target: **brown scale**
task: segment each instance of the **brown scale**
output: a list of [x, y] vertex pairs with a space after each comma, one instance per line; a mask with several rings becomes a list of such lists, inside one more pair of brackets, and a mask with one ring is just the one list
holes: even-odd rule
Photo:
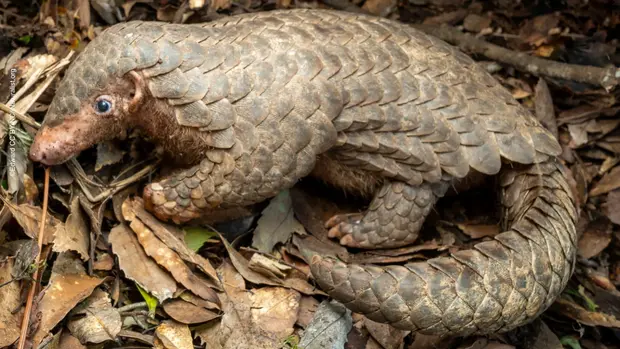
[[[179, 170], [147, 186], [143, 195], [146, 207], [161, 219], [179, 223], [210, 214], [216, 209], [238, 207], [269, 199], [309, 174], [347, 191], [359, 193], [372, 199], [366, 213], [336, 216], [327, 222], [329, 234], [345, 245], [360, 248], [396, 247], [413, 243], [433, 204], [456, 182], [466, 182], [477, 174], [500, 175], [505, 232], [470, 249], [440, 258], [398, 266], [347, 265], [332, 258], [315, 256], [310, 267], [319, 286], [351, 309], [398, 328], [431, 334], [460, 335], [506, 331], [533, 319], [552, 303], [567, 283], [575, 262], [575, 210], [568, 186], [554, 157], [560, 153], [559, 143], [485, 71], [459, 50], [396, 21], [325, 10], [289, 10], [240, 15], [200, 25], [131, 22], [112, 26], [89, 44], [67, 71], [31, 149], [31, 159], [50, 165], [61, 163], [96, 143], [124, 135], [128, 129], [138, 129], [175, 159]], [[94, 110], [101, 99], [110, 102], [111, 111]]]

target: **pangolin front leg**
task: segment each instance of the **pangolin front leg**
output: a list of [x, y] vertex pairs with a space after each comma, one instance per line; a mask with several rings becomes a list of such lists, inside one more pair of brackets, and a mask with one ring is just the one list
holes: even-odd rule
[[404, 246], [415, 241], [426, 217], [437, 200], [437, 195], [428, 183], [417, 186], [413, 186], [397, 181], [386, 181], [375, 195], [365, 214], [337, 215], [330, 219], [326, 224], [329, 229], [329, 236], [339, 238], [342, 244], [350, 247], [365, 248], [387, 248]]
[[234, 160], [226, 157], [218, 163], [205, 159], [198, 164], [189, 168], [178, 171], [146, 186], [143, 193], [145, 207], [163, 221], [170, 221], [180, 224], [202, 216], [205, 211], [219, 207], [231, 193], [231, 182], [224, 177], [233, 170], [235, 165]]

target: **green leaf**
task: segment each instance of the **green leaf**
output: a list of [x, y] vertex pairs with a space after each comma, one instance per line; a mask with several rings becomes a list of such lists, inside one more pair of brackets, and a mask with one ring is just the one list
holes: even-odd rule
[[18, 37], [18, 41], [19, 41], [27, 45], [28, 44], [31, 42], [32, 38], [32, 36], [28, 35], [26, 35], [19, 38]]
[[185, 234], [185, 240], [187, 247], [196, 252], [201, 248], [206, 241], [218, 235], [216, 232], [200, 227], [190, 227], [188, 228], [184, 228]]
[[582, 349], [578, 340], [571, 336], [565, 336], [560, 339], [560, 341], [563, 346], [567, 346], [573, 349]]
[[136, 282], [136, 285], [140, 293], [145, 300], [147, 304], [147, 306], [149, 310], [149, 317], [154, 318], [156, 309], [158, 302], [156, 298], [151, 295], [138, 284]]

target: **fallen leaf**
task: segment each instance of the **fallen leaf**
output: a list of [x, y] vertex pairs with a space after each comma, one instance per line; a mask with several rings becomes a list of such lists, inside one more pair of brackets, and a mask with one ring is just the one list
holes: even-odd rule
[[302, 296], [300, 303], [299, 310], [297, 318], [297, 322], [296, 324], [305, 329], [309, 325], [315, 314], [319, 306], [319, 302], [316, 298], [308, 296]]
[[615, 224], [620, 225], [620, 190], [616, 190], [610, 191], [607, 196], [607, 200], [605, 206], [605, 211], [608, 218]]
[[395, 10], [397, 4], [397, 0], [368, 0], [363, 3], [362, 9], [374, 15], [382, 17], [386, 17]]
[[96, 258], [95, 262], [93, 264], [93, 268], [94, 270], [103, 271], [111, 271], [114, 267], [114, 259], [110, 254], [106, 253], [100, 253]]
[[258, 289], [253, 289], [250, 294], [250, 298], [252, 302], [251, 313], [253, 325], [258, 327], [263, 331], [269, 333], [277, 338], [278, 342], [282, 341], [289, 335], [293, 333], [293, 327], [297, 319], [297, 312], [298, 314], [301, 296], [297, 291], [279, 287], [265, 287]]
[[194, 324], [206, 322], [214, 319], [220, 317], [220, 315], [207, 309], [195, 305], [189, 302], [180, 299], [168, 300], [162, 304], [164, 311], [172, 318], [180, 323], [189, 324]]
[[156, 328], [155, 333], [157, 337], [167, 349], [193, 349], [193, 342], [190, 330], [188, 326], [174, 321], [164, 321]]
[[121, 316], [117, 309], [112, 307], [111, 301], [107, 293], [99, 289], [97, 289], [83, 302], [71, 311], [72, 316], [82, 315], [78, 319], [69, 321], [67, 326], [73, 335], [83, 343], [100, 343], [110, 340], [115, 340], [121, 329]]
[[380, 344], [382, 348], [387, 349], [397, 349], [401, 347], [403, 343], [404, 337], [410, 332], [397, 329], [387, 324], [378, 323], [371, 320], [365, 317], [364, 322], [366, 328], [369, 332], [372, 337]]
[[13, 278], [12, 276], [14, 261], [12, 257], [4, 261], [0, 261], [0, 285], [4, 285], [0, 287], [0, 348], [8, 347], [17, 340], [20, 334], [20, 319], [19, 314], [13, 314], [13, 311], [19, 308], [21, 304], [20, 291], [20, 286], [18, 282], [12, 282], [5, 284]]
[[537, 85], [535, 87], [535, 113], [536, 117], [543, 125], [549, 131], [558, 139], [558, 127], [552, 97], [547, 84], [543, 78], [539, 78]]
[[[5, 204], [9, 209], [18, 223], [23, 229], [25, 234], [31, 238], [36, 240], [39, 233], [39, 223], [42, 216], [42, 211], [40, 207], [34, 206], [27, 204], [16, 205], [8, 201], [4, 201]], [[47, 215], [44, 233], [43, 242], [44, 245], [52, 243], [54, 240], [54, 236], [58, 235], [60, 236], [65, 235], [65, 227], [63, 223], [51, 215]]]
[[121, 161], [125, 153], [117, 146], [112, 142], [102, 142], [97, 145], [97, 156], [95, 166], [95, 171], [100, 171], [103, 167], [115, 164]]
[[347, 341], [347, 335], [352, 327], [352, 319], [350, 310], [346, 309], [342, 304], [335, 302], [329, 302], [325, 301], [320, 304], [312, 321], [305, 330], [300, 342], [299, 347], [306, 349], [342, 349]]
[[607, 193], [613, 190], [620, 188], [620, 166], [616, 166], [616, 167], [606, 174], [596, 183], [589, 193], [590, 196], [595, 196]]
[[123, 214], [124, 218], [138, 226], [148, 227], [153, 234], [168, 248], [177, 253], [180, 258], [195, 265], [210, 278], [203, 281], [208, 283], [211, 288], [220, 289], [219, 280], [214, 269], [209, 261], [188, 247], [184, 240], [184, 232], [176, 226], [165, 224], [158, 220], [152, 215], [144, 209], [144, 205], [142, 199], [138, 197], [131, 200], [126, 200], [122, 206]]
[[564, 349], [559, 339], [549, 328], [545, 323], [546, 322], [540, 321], [540, 331], [537, 336], [532, 349]]
[[582, 307], [564, 298], [559, 298], [552, 306], [553, 309], [563, 315], [575, 320], [588, 326], [596, 326], [620, 328], [620, 321], [615, 318], [614, 316], [599, 312], [595, 312], [589, 311]]
[[471, 32], [478, 33], [491, 26], [491, 22], [492, 22], [491, 18], [471, 13], [464, 19], [463, 26], [466, 30]]
[[586, 128], [588, 123], [583, 123], [579, 124], [569, 124], [568, 129], [572, 139], [571, 142], [571, 148], [575, 149], [580, 147], [588, 143], [588, 134]]
[[295, 231], [300, 234], [305, 234], [305, 229], [297, 220], [294, 216], [291, 197], [288, 190], [284, 190], [271, 200], [268, 206], [263, 210], [261, 218], [258, 221], [253, 236], [252, 246], [264, 253], [271, 253], [274, 247], [278, 243], [285, 243]]
[[161, 302], [173, 296], [177, 290], [177, 284], [175, 280], [154, 261], [147, 256], [135, 235], [124, 223], [112, 228], [108, 238], [114, 253], [118, 257], [120, 269], [124, 272], [125, 276], [140, 285]]
[[602, 217], [593, 221], [590, 221], [580, 238], [578, 244], [578, 254], [583, 258], [588, 259], [596, 256], [608, 246], [612, 238], [612, 224], [606, 217]]
[[65, 229], [57, 230], [54, 237], [53, 252], [63, 252], [71, 250], [78, 252], [83, 261], [88, 261], [89, 259], [90, 230], [86, 222], [78, 197], [75, 197], [71, 203], [71, 212], [67, 218], [65, 225]]
[[479, 239], [483, 237], [492, 237], [500, 233], [500, 227], [496, 224], [457, 224], [458, 228], [465, 234], [469, 236], [473, 239]]
[[40, 324], [33, 337], [33, 347], [38, 346], [43, 338], [80, 302], [90, 295], [93, 291], [103, 280], [98, 278], [87, 276], [80, 259], [70, 252], [64, 252], [59, 254], [53, 268], [49, 284], [43, 292], [43, 296], [38, 305], [37, 312], [41, 314]]
[[205, 279], [194, 273], [183, 261], [176, 252], [171, 249], [163, 242], [156, 237], [150, 229], [139, 220], [132, 220], [129, 227], [134, 231], [139, 241], [147, 255], [154, 259], [159, 265], [167, 270], [172, 276], [176, 280], [182, 285], [197, 295], [208, 301], [218, 304], [219, 300], [215, 292], [210, 285], [205, 282]]
[[60, 338], [59, 343], [57, 348], [60, 349], [88, 349], [83, 345], [81, 344], [79, 340], [67, 332], [63, 332]]

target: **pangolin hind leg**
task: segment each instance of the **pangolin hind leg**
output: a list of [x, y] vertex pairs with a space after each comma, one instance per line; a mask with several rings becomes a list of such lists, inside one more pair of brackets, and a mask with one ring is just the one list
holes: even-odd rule
[[426, 217], [436, 202], [438, 197], [443, 195], [443, 190], [432, 187], [428, 184], [414, 186], [398, 181], [386, 181], [376, 193], [368, 208], [364, 214], [349, 214], [337, 215], [330, 219], [326, 224], [329, 229], [329, 236], [340, 238], [341, 244], [351, 247], [364, 248], [386, 248], [404, 246], [415, 241]]

